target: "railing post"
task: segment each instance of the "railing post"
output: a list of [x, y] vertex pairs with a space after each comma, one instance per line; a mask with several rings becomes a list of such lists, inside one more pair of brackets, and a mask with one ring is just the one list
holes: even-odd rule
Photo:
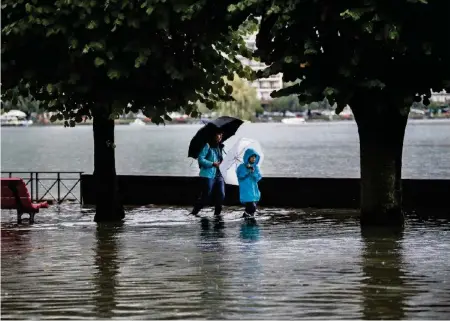
[[57, 175], [57, 196], [58, 204], [62, 203], [61, 202], [60, 191], [60, 172], [58, 172]]
[[[69, 194], [79, 201], [80, 205], [82, 205], [84, 201], [83, 196], [83, 189], [81, 183], [83, 172], [73, 172], [47, 171], [43, 172], [25, 171], [13, 172], [15, 171], [6, 171], [1, 174], [10, 178], [18, 176], [25, 180], [29, 177], [29, 181], [26, 182], [32, 201], [40, 201], [40, 192], [39, 187], [40, 183], [44, 188], [43, 197], [44, 199], [48, 193], [60, 205], [66, 198], [70, 200]], [[72, 187], [68, 188], [62, 180], [77, 181]], [[60, 174], [78, 174], [78, 179], [74, 178], [65, 178], [65, 176]], [[54, 197], [51, 193], [51, 189], [57, 184], [57, 197]], [[51, 186], [47, 188], [47, 185], [41, 184], [39, 180], [52, 181]], [[79, 184], [79, 199], [75, 194], [78, 182]], [[46, 177], [45, 174], [56, 174], [57, 178], [51, 177]], [[67, 188], [68, 192], [61, 191], [61, 185]], [[38, 174], [44, 174], [44, 177], [40, 178]], [[63, 197], [62, 193], [66, 193]]]
[[36, 197], [35, 201], [38, 201], [39, 199], [39, 191], [38, 193], [39, 187], [39, 174], [40, 173], [36, 172]]
[[82, 183], [82, 173], [83, 172], [79, 173], [79, 180], [80, 188], [79, 186], [80, 198], [80, 205], [84, 204], [83, 203], [83, 198]]
[[33, 180], [34, 182], [33, 178], [34, 178], [33, 172], [30, 172], [30, 193], [32, 200], [32, 201], [36, 201], [37, 200], [33, 200], [34, 194], [33, 195], [34, 190], [33, 185], [34, 184]]

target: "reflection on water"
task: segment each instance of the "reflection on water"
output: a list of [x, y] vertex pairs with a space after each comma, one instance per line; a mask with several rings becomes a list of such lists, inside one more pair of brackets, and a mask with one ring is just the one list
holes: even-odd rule
[[206, 308], [205, 318], [223, 318], [224, 303], [226, 302], [226, 272], [222, 266], [224, 257], [226, 256], [226, 249], [224, 244], [225, 232], [225, 224], [221, 216], [217, 216], [211, 219], [204, 217], [200, 219], [201, 230], [199, 248], [201, 252], [200, 267], [201, 289], [200, 302], [200, 306]]
[[404, 280], [405, 275], [402, 254], [402, 247], [403, 231], [395, 231], [375, 228], [373, 229], [362, 229], [362, 236], [364, 245], [362, 255], [363, 259], [362, 261], [364, 277], [362, 281], [363, 309], [363, 315], [364, 319], [394, 319], [399, 320], [405, 318], [405, 302], [407, 298], [407, 290], [409, 286]]
[[187, 215], [188, 209], [144, 207], [130, 211], [123, 225], [95, 225], [90, 214], [77, 213], [75, 208], [64, 207], [57, 213], [43, 212], [34, 226], [13, 224], [14, 216], [2, 211], [1, 258], [1, 317], [5, 319], [123, 318], [130, 319], [300, 319], [444, 319], [450, 315], [450, 236], [448, 221], [409, 221], [402, 234], [379, 230], [360, 230], [357, 219], [348, 215], [330, 215], [324, 212], [313, 214], [262, 208], [256, 220], [243, 220], [241, 211], [225, 212], [220, 218], [206, 212], [203, 218]]
[[243, 258], [241, 269], [240, 278], [242, 280], [244, 288], [242, 292], [242, 299], [241, 304], [243, 309], [253, 313], [257, 313], [256, 305], [264, 299], [260, 296], [262, 284], [261, 285], [262, 280], [261, 276], [263, 269], [260, 262], [261, 250], [259, 249], [260, 229], [257, 223], [256, 219], [247, 219], [241, 224], [240, 233], [240, 238], [243, 243], [241, 247], [241, 255]]
[[120, 245], [119, 244], [118, 237], [123, 230], [123, 223], [115, 224], [107, 223], [109, 224], [99, 224], [96, 229], [96, 240], [97, 242], [95, 250], [95, 264], [96, 270], [93, 276], [93, 281], [96, 286], [96, 290], [94, 298], [95, 304], [94, 314], [100, 317], [111, 318], [116, 305], [116, 295], [117, 277], [119, 269], [118, 254]]
[[246, 220], [242, 223], [240, 231], [240, 235], [243, 240], [256, 241], [259, 239], [259, 235], [260, 231], [257, 223], [257, 219], [251, 218]]

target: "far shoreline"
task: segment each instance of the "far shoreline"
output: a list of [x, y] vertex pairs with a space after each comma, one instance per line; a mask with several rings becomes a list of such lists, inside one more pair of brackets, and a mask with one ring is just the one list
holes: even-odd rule
[[[353, 119], [341, 120], [328, 120], [317, 119], [313, 120], [307, 120], [303, 123], [299, 124], [285, 124], [281, 122], [277, 121], [265, 122], [258, 121], [254, 122], [250, 122], [247, 124], [278, 124], [290, 127], [301, 127], [306, 125], [315, 124], [338, 124], [350, 123], [355, 124], [355, 121]], [[200, 120], [196, 121], [184, 122], [167, 122], [164, 124], [157, 125], [150, 122], [139, 125], [133, 125], [134, 118], [133, 120], [118, 121], [114, 124], [121, 127], [126, 126], [138, 127], [155, 126], [180, 126], [184, 125], [195, 126], [201, 126], [202, 124]], [[34, 128], [41, 127], [64, 127], [64, 123], [60, 121], [45, 124], [39, 123], [34, 123], [31, 125], [25, 126], [3, 125], [0, 127], [5, 128], [26, 128], [30, 127]], [[410, 118], [407, 123], [441, 123], [450, 122], [450, 118], [446, 117], [439, 118], [423, 118], [425, 119]], [[92, 126], [92, 121], [77, 123], [75, 127], [82, 126]]]

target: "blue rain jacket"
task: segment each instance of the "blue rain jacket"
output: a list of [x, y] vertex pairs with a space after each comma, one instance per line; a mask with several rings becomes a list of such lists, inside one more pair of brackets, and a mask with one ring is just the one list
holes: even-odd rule
[[[247, 149], [244, 154], [243, 163], [239, 165], [236, 171], [238, 179], [239, 184], [240, 196], [240, 200], [242, 203], [253, 202], [259, 202], [261, 194], [258, 187], [258, 183], [262, 177], [259, 168], [258, 164], [260, 160], [260, 156], [255, 150], [251, 149]], [[252, 165], [254, 168], [254, 172], [247, 168], [247, 165], [249, 165], [249, 159], [252, 155], [256, 155], [256, 159], [254, 164]]]
[[223, 144], [219, 145], [217, 148], [213, 148], [208, 144], [206, 144], [201, 151], [198, 156], [198, 163], [200, 168], [200, 172], [199, 176], [207, 178], [215, 178], [217, 173], [220, 170], [213, 166], [213, 162], [222, 162]]

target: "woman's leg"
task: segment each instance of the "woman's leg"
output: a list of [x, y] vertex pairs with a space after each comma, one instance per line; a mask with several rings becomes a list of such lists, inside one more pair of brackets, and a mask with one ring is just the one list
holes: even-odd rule
[[221, 177], [215, 179], [215, 183], [214, 185], [216, 193], [215, 196], [215, 215], [220, 215], [222, 211], [224, 199], [225, 199], [225, 183], [223, 178]]
[[196, 215], [197, 215], [204, 206], [207, 203], [211, 196], [214, 184], [214, 179], [204, 178], [202, 178], [201, 187], [201, 193], [195, 204], [191, 214]]

